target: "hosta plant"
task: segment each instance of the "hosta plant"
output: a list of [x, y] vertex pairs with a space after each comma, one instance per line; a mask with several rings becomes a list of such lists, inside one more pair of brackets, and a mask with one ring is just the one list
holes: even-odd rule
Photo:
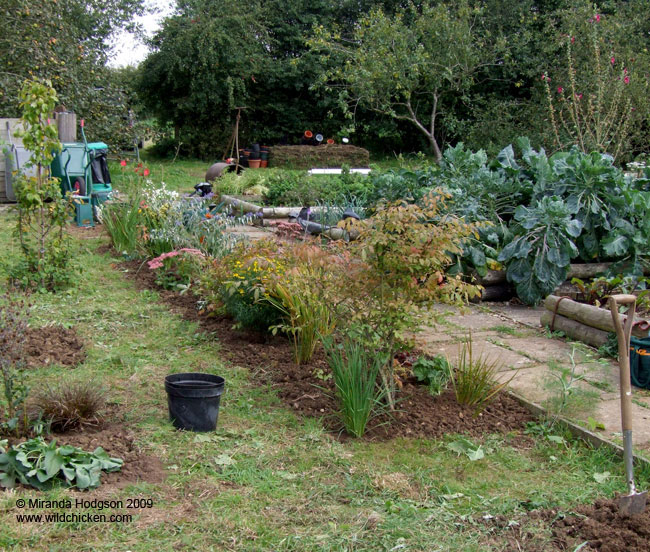
[[41, 437], [37, 437], [8, 448], [0, 442], [0, 486], [7, 488], [14, 488], [17, 482], [42, 490], [48, 489], [56, 482], [82, 489], [91, 489], [99, 486], [102, 471], [110, 472], [120, 470], [124, 460], [110, 457], [100, 446], [91, 453], [70, 445], [57, 446], [55, 440], [48, 443]]

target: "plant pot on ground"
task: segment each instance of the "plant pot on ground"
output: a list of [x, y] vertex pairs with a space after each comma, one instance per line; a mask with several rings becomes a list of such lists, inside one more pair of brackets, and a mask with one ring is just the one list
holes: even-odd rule
[[167, 393], [170, 420], [177, 429], [203, 432], [216, 430], [220, 405], [220, 399], [224, 389], [225, 381], [222, 377], [210, 374], [200, 373], [181, 373], [169, 375], [165, 378], [165, 389]]

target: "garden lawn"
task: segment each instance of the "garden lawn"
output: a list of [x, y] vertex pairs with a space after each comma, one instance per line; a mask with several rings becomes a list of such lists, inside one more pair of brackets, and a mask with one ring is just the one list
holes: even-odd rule
[[[141, 290], [123, 274], [119, 259], [107, 249], [108, 239], [100, 232], [72, 228], [77, 261], [84, 270], [77, 279], [78, 285], [63, 293], [32, 295], [31, 325], [59, 324], [74, 328], [87, 344], [87, 359], [75, 369], [52, 366], [30, 370], [29, 381], [32, 387], [69, 379], [90, 380], [105, 388], [111, 400], [112, 423], [122, 423], [143, 455], [158, 457], [164, 467], [164, 480], [155, 483], [107, 484], [90, 493], [58, 489], [42, 493], [24, 488], [0, 493], [0, 550], [103, 551], [128, 550], [135, 552], [157, 550], [315, 551], [440, 550], [477, 551], [511, 549], [510, 528], [495, 531], [484, 516], [495, 516], [515, 522], [533, 508], [557, 508], [565, 510], [624, 489], [622, 463], [606, 450], [594, 451], [581, 443], [532, 436], [529, 440], [505, 435], [486, 436], [481, 444], [486, 456], [475, 462], [446, 448], [455, 436], [436, 441], [400, 439], [385, 442], [345, 439], [324, 432], [320, 420], [299, 418], [282, 405], [272, 389], [261, 385], [247, 370], [221, 362], [220, 340], [171, 312], [155, 291]], [[163, 378], [167, 373], [198, 370], [222, 375], [226, 380], [217, 432], [204, 434], [178, 432], [168, 422]], [[16, 514], [82, 513], [86, 510], [17, 509], [16, 500], [37, 497], [50, 500], [66, 497], [125, 500], [137, 497], [152, 498], [154, 507], [102, 512], [135, 515], [129, 523], [17, 522]], [[541, 520], [521, 532], [521, 549], [549, 550], [552, 532]], [[0, 214], [0, 249], [6, 262], [19, 254], [10, 239], [14, 216], [3, 210]], [[650, 480], [647, 470], [639, 474], [639, 488], [646, 488]]]

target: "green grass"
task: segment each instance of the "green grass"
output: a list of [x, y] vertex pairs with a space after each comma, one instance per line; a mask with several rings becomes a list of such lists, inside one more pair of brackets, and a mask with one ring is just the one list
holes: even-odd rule
[[[537, 436], [532, 446], [516, 449], [513, 436], [487, 436], [481, 441], [487, 457], [475, 463], [446, 449], [448, 439], [436, 440], [396, 438], [390, 442], [340, 441], [324, 431], [319, 420], [297, 417], [247, 371], [222, 361], [219, 338], [199, 332], [199, 327], [172, 314], [153, 291], [136, 289], [105, 249], [106, 238], [75, 237], [76, 257], [85, 269], [74, 288], [58, 294], [33, 294], [32, 325], [58, 323], [74, 327], [88, 344], [88, 358], [75, 369], [52, 366], [29, 371], [31, 386], [72, 376], [97, 382], [107, 389], [112, 400], [120, 405], [119, 419], [135, 434], [138, 448], [160, 458], [166, 468], [167, 480], [157, 485], [142, 483], [121, 489], [102, 488], [83, 494], [61, 489], [40, 493], [26, 489], [0, 494], [0, 550], [97, 551], [130, 550], [134, 552], [180, 550], [299, 551], [455, 550], [468, 551], [500, 550], [500, 546], [484, 525], [472, 522], [488, 514], [516, 519], [533, 507], [553, 507], [569, 510], [575, 505], [624, 490], [623, 465], [612, 453], [576, 442], [558, 443]], [[217, 431], [206, 439], [174, 430], [167, 418], [163, 379], [166, 374], [190, 370], [218, 373], [227, 379]], [[69, 497], [125, 499], [138, 496], [154, 499], [154, 508], [134, 510], [135, 518], [131, 523], [17, 523], [16, 499], [36, 497], [47, 499]], [[0, 215], [0, 246], [6, 262], [18, 254], [9, 237], [14, 218], [3, 211]], [[644, 468], [637, 475], [640, 489], [649, 486], [650, 473]], [[546, 543], [551, 536], [547, 528], [534, 527], [535, 537]], [[613, 475], [601, 484], [594, 479], [594, 474], [608, 471]], [[39, 513], [43, 510], [24, 509], [24, 513]]]

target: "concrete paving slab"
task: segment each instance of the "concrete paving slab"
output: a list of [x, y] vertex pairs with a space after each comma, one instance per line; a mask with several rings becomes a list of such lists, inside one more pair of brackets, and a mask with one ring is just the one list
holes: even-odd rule
[[[519, 338], [506, 336], [502, 336], [498, 339], [503, 346], [517, 352], [520, 352], [535, 359], [540, 363], [545, 363], [551, 360], [569, 364], [570, 362], [569, 358], [573, 349], [571, 345], [557, 339], [549, 339], [542, 336]], [[583, 359], [579, 352], [575, 352], [579, 359]]]
[[494, 312], [500, 314], [513, 321], [519, 323], [536, 328], [540, 328], [540, 317], [544, 310], [544, 307], [532, 307], [521, 305], [489, 305], [489, 309]]
[[[620, 440], [621, 427], [620, 410], [620, 404], [619, 400], [600, 401], [595, 407], [595, 411], [592, 415], [596, 421], [604, 424], [606, 429], [603, 431], [608, 437]], [[650, 409], [632, 403], [633, 437], [634, 443], [639, 445], [650, 444]]]
[[545, 387], [545, 379], [547, 375], [546, 367], [540, 365], [516, 370], [512, 370], [500, 372], [497, 377], [497, 381], [501, 383], [509, 381], [509, 388], [533, 402], [540, 403], [546, 399], [547, 395], [547, 391]]
[[487, 313], [479, 312], [475, 309], [471, 309], [471, 311], [465, 314], [460, 313], [456, 315], [450, 316], [446, 319], [448, 323], [452, 325], [466, 333], [470, 332], [490, 330], [499, 326], [503, 326], [505, 322], [502, 317], [492, 313]]

